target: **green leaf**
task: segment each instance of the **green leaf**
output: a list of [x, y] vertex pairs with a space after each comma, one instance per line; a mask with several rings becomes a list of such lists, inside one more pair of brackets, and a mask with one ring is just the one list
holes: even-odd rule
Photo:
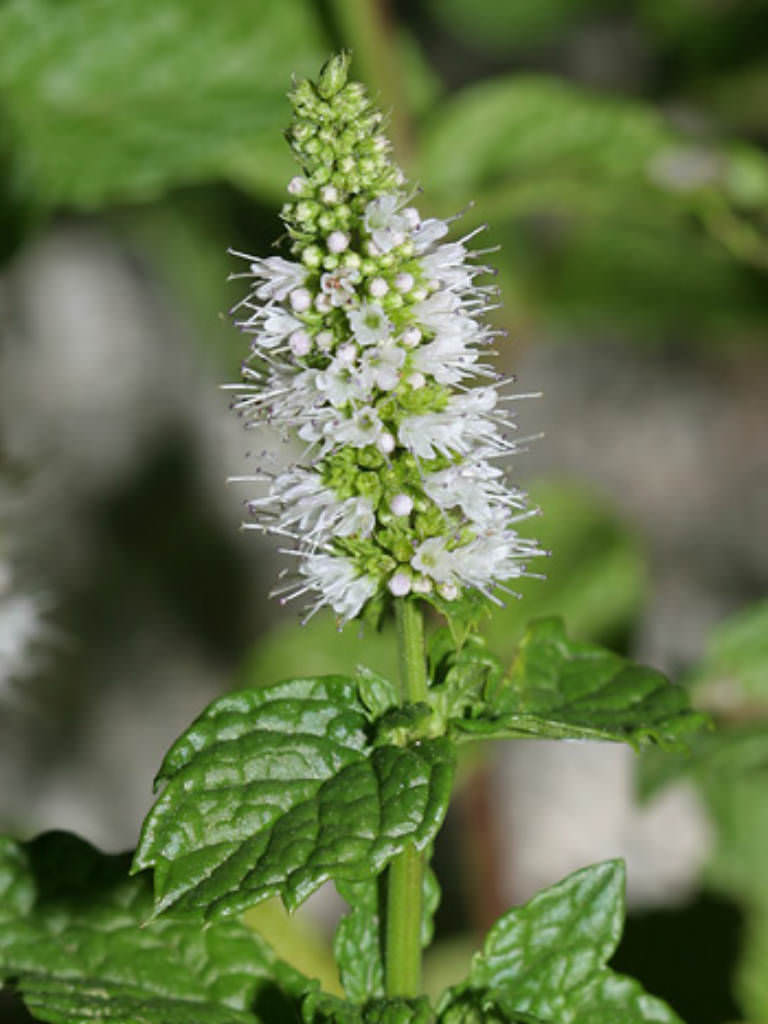
[[336, 883], [340, 894], [350, 904], [350, 909], [341, 919], [335, 933], [333, 947], [343, 987], [348, 999], [361, 1004], [368, 999], [384, 995], [383, 952], [380, 933], [379, 886], [376, 880], [353, 883]]
[[505, 1015], [524, 1013], [559, 1024], [584, 1024], [601, 1021], [620, 1021], [624, 1024], [655, 1022], [662, 1024], [680, 1024], [678, 1016], [662, 1002], [648, 995], [635, 980], [611, 972], [605, 965], [616, 949], [624, 919], [624, 869], [621, 861], [610, 861], [582, 869], [501, 918], [490, 932], [482, 952], [474, 957], [468, 981], [446, 992], [441, 1005], [441, 1020], [454, 1021], [448, 1013], [471, 993], [485, 1006], [497, 1007]]
[[203, 930], [196, 920], [167, 918], [144, 924], [153, 904], [149, 877], [128, 878], [129, 855], [104, 855], [79, 838], [65, 833], [46, 833], [26, 845], [0, 838], [0, 978], [16, 984], [31, 1012], [40, 1019], [58, 1024], [80, 1024], [84, 1020], [101, 1020], [124, 1024], [189, 1024], [190, 1019], [205, 1024], [256, 1024], [258, 1019], [253, 1010], [258, 998], [279, 979], [285, 987], [285, 999], [302, 995], [307, 985], [289, 966], [280, 963], [263, 940], [238, 921], [216, 922]]
[[373, 718], [377, 718], [383, 715], [399, 704], [400, 698], [397, 686], [387, 678], [363, 666], [358, 666], [356, 676], [357, 685], [360, 698]]
[[624, 184], [629, 182], [649, 185], [647, 161], [676, 140], [676, 135], [656, 111], [643, 105], [590, 94], [558, 79], [532, 75], [518, 75], [481, 82], [457, 93], [426, 123], [419, 175], [439, 192], [456, 189], [456, 203], [470, 197], [470, 193], [502, 186], [509, 191], [512, 200], [515, 187], [557, 178], [574, 181], [595, 190], [609, 183]]
[[515, 4], [504, 0], [485, 0], [481, 5], [468, 0], [429, 0], [429, 13], [459, 39], [499, 53], [510, 53], [532, 43], [539, 43], [567, 30], [584, 19], [586, 15], [598, 13], [612, 6], [610, 0], [516, 0]]
[[676, 129], [648, 104], [596, 94], [546, 76], [515, 75], [479, 83], [457, 93], [426, 120], [418, 168], [420, 180], [430, 181], [432, 201], [441, 214], [474, 199], [478, 205], [466, 215], [467, 228], [487, 222], [495, 226], [489, 242], [502, 241], [501, 266], [508, 306], [517, 299], [520, 308], [511, 316], [526, 322], [535, 311], [557, 321], [569, 316], [571, 323], [622, 321], [631, 327], [685, 322], [688, 331], [694, 317], [702, 332], [733, 330], [736, 325], [751, 327], [765, 316], [765, 299], [742, 264], [764, 267], [768, 264], [768, 243], [747, 210], [764, 211], [768, 194], [768, 160], [757, 147], [711, 143], [705, 146]]
[[261, 194], [280, 195], [295, 166], [281, 135], [289, 110], [284, 96], [292, 72], [311, 74], [322, 61], [326, 44], [314, 4], [297, 0], [252, 5], [244, 0], [215, 4], [184, 0], [136, 0], [130, 5], [99, 0], [9, 0], [0, 7], [0, 46], [4, 55], [0, 75], [0, 104], [5, 110], [14, 144], [17, 170], [40, 203], [49, 207], [62, 205], [93, 209], [118, 201], [151, 199], [177, 185], [226, 179]]
[[699, 697], [707, 706], [726, 714], [739, 715], [749, 701], [758, 702], [764, 705], [763, 711], [768, 713], [768, 599], [751, 606], [728, 619], [714, 630], [707, 645], [705, 656], [690, 680]]
[[[381, 890], [377, 879], [367, 881], [355, 883], [337, 883], [338, 891], [350, 905], [350, 910], [340, 921], [334, 937], [334, 951], [344, 989], [348, 999], [361, 1004], [374, 997], [384, 996], [382, 916], [380, 909]], [[422, 945], [425, 949], [432, 941], [434, 915], [440, 900], [440, 887], [433, 871], [427, 866], [423, 874], [422, 891]]]
[[587, 738], [629, 742], [636, 747], [652, 741], [673, 750], [708, 722], [707, 716], [691, 710], [686, 690], [671, 684], [659, 671], [631, 664], [619, 655], [597, 646], [568, 640], [561, 620], [545, 619], [531, 623], [506, 678], [500, 682], [493, 676], [482, 701], [470, 701], [463, 716], [452, 720], [458, 738], [508, 737]]
[[438, 1024], [556, 1024], [526, 1013], [516, 1012], [511, 1016], [499, 1008], [494, 1001], [492, 995], [486, 992], [469, 989], [457, 995], [445, 1005], [438, 1017]]
[[357, 881], [376, 876], [409, 842], [422, 850], [432, 839], [443, 820], [450, 794], [454, 757], [452, 745], [445, 738], [420, 742], [408, 747], [368, 744], [369, 717], [354, 680], [334, 676], [290, 681], [265, 688], [236, 692], [215, 701], [170, 749], [158, 777], [167, 786], [145, 821], [133, 869], [154, 865], [157, 912], [172, 906], [206, 911], [213, 915], [234, 913], [278, 893], [289, 910], [295, 908], [328, 878]]
[[407, 998], [380, 998], [371, 1000], [363, 1006], [353, 1004], [347, 1001], [316, 991], [309, 994], [302, 1005], [302, 1018], [305, 1024], [428, 1024], [432, 1018], [431, 1008], [427, 997]]

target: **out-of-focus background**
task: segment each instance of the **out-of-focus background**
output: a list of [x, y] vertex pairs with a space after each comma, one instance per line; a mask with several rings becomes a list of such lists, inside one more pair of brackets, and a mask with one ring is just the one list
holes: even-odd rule
[[[247, 454], [277, 447], [269, 435], [243, 432], [217, 385], [237, 379], [245, 346], [225, 315], [237, 295], [226, 247], [267, 254], [281, 232], [277, 214], [293, 164], [283, 139], [291, 74], [313, 75], [332, 49], [351, 47], [354, 72], [392, 113], [390, 125], [401, 164], [422, 187], [421, 210], [444, 217], [466, 207], [463, 230], [486, 222], [504, 299], [497, 321], [509, 330], [502, 361], [538, 399], [519, 403], [522, 435], [545, 434], [510, 468], [543, 510], [531, 528], [551, 550], [546, 582], [528, 581], [523, 600], [497, 614], [488, 629], [494, 648], [508, 660], [527, 618], [562, 613], [571, 632], [658, 666], [686, 685], [723, 726], [685, 765], [604, 745], [520, 743], [472, 757], [436, 855], [445, 893], [430, 977], [449, 977], [495, 914], [584, 863], [618, 855], [628, 859], [630, 916], [616, 966], [633, 973], [695, 1024], [768, 1020], [768, 344], [768, 2], [764, 0], [228, 0], [4, 0], [0, 16], [0, 828], [22, 835], [64, 826], [111, 850], [132, 846], [151, 797], [151, 780], [167, 745], [210, 699], [234, 686], [368, 663], [395, 672], [390, 635], [337, 634], [330, 616], [304, 628], [267, 599], [279, 559], [267, 541], [238, 532], [244, 493], [223, 479], [247, 471]], [[310, 958], [336, 905], [318, 899], [306, 931], [273, 919], [285, 942]]]

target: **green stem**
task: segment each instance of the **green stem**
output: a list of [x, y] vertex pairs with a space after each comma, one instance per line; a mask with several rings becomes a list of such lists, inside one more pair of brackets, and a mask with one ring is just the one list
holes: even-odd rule
[[[391, 863], [388, 871], [385, 952], [385, 983], [388, 996], [418, 996], [421, 991], [421, 915], [423, 867], [423, 855], [412, 845], [405, 848]], [[422, 613], [414, 601], [398, 598], [395, 602], [401, 677], [401, 700], [403, 704], [425, 701], [427, 692], [427, 684]]]
[[427, 680], [424, 647], [424, 630], [422, 613], [415, 601], [400, 597], [395, 602], [401, 686], [401, 703], [415, 703], [427, 701]]

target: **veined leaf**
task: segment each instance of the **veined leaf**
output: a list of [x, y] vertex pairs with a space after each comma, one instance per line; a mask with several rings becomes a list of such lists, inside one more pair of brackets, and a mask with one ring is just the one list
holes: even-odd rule
[[598, 646], [569, 640], [560, 619], [540, 619], [530, 625], [506, 678], [487, 685], [484, 701], [471, 701], [464, 716], [451, 720], [458, 738], [509, 737], [587, 738], [629, 742], [635, 747], [651, 741], [672, 749], [706, 724], [708, 716], [690, 710], [687, 691], [671, 684], [661, 673], [649, 668], [633, 665], [620, 656]]
[[284, 987], [287, 1011], [308, 986], [288, 965], [280, 963], [263, 940], [239, 921], [217, 922], [203, 930], [194, 918], [167, 918], [145, 924], [153, 904], [149, 877], [128, 878], [129, 855], [104, 855], [76, 836], [49, 832], [26, 844], [0, 838], [0, 979], [13, 982], [36, 1018], [56, 1024], [81, 1024], [85, 1020], [109, 1021], [118, 1024], [188, 1024], [191, 1019], [202, 1024], [255, 1024], [259, 1020], [253, 1009], [260, 992], [279, 981]]
[[115, 201], [153, 199], [175, 185], [225, 179], [263, 193], [280, 195], [295, 165], [281, 135], [288, 108], [284, 96], [291, 73], [309, 73], [324, 57], [323, 31], [313, 5], [302, 0], [252, 5], [241, 0], [218, 5], [196, 0], [135, 0], [130, 4], [96, 0], [11, 0], [0, 7], [0, 43], [4, 56], [0, 73], [0, 102], [7, 116], [19, 172], [39, 203], [47, 207], [62, 205], [93, 209]]
[[295, 680], [269, 687], [232, 693], [214, 702], [169, 751], [158, 777], [167, 786], [145, 821], [133, 869], [154, 866], [158, 913], [171, 906], [223, 914], [236, 912], [278, 893], [291, 910], [329, 878], [358, 882], [375, 876], [410, 842], [422, 850], [434, 836], [443, 819], [450, 794], [454, 758], [452, 744], [444, 738], [414, 743], [410, 746], [368, 745], [368, 711], [357, 695], [356, 681], [335, 676]]
[[484, 1007], [499, 1009], [504, 1020], [521, 1013], [559, 1024], [583, 1024], [615, 1020], [627, 1024], [680, 1024], [679, 1018], [666, 1004], [644, 992], [638, 982], [614, 973], [604, 965], [616, 949], [624, 918], [624, 869], [621, 861], [610, 861], [580, 870], [501, 918], [490, 932], [482, 952], [474, 957], [468, 981], [447, 991], [441, 1003], [441, 1021], [452, 1022], [451, 1010], [471, 995]]

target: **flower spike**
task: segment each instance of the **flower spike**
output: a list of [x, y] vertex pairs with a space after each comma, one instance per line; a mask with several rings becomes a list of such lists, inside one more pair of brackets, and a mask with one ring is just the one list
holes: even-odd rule
[[535, 542], [518, 537], [512, 525], [529, 515], [524, 493], [508, 487], [495, 459], [515, 452], [514, 422], [499, 391], [505, 383], [484, 360], [499, 333], [482, 320], [495, 305], [496, 289], [476, 282], [492, 269], [473, 260], [484, 252], [467, 248], [476, 231], [455, 242], [444, 241], [449, 222], [421, 216], [382, 131], [383, 115], [371, 104], [362, 85], [348, 81], [348, 54], [331, 57], [316, 82], [298, 81], [289, 94], [295, 115], [287, 137], [301, 170], [286, 186], [289, 197], [281, 212], [290, 242], [290, 259], [232, 253], [246, 261], [250, 291], [232, 310], [236, 325], [252, 338], [241, 389], [233, 404], [249, 426], [268, 423], [286, 437], [297, 433], [306, 446], [303, 460], [273, 475], [267, 494], [248, 503], [257, 528], [294, 540], [295, 563], [289, 582], [278, 589], [283, 602], [312, 593], [307, 617], [329, 604], [343, 623], [361, 614], [369, 600], [388, 596], [433, 595], [453, 602], [469, 587], [492, 599], [494, 589], [525, 573], [525, 560], [542, 553]]

